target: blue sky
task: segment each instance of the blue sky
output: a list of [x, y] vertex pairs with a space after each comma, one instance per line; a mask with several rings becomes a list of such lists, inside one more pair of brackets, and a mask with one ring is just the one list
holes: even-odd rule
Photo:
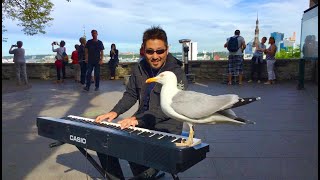
[[51, 0], [55, 5], [51, 15], [54, 19], [46, 29], [47, 34], [40, 34], [32, 36], [28, 36], [24, 35], [17, 23], [10, 20], [5, 20], [4, 23], [8, 31], [2, 35], [8, 38], [7, 42], [2, 42], [2, 56], [8, 55], [9, 48], [19, 40], [23, 40], [26, 51], [26, 55], [49, 54], [54, 54], [51, 50], [51, 42], [65, 40], [67, 51], [70, 54], [74, 49], [74, 45], [79, 43], [79, 39], [84, 33], [84, 26], [87, 39], [92, 38], [90, 32], [93, 28], [98, 31], [98, 38], [104, 43], [105, 49], [105, 54], [109, 53], [111, 43], [115, 43], [120, 52], [133, 52], [138, 53], [142, 40], [143, 31], [153, 25], [160, 25], [167, 33], [171, 53], [181, 51], [181, 44], [177, 41], [180, 39], [190, 39], [198, 43], [198, 51], [227, 51], [223, 46], [227, 37], [232, 36], [235, 30], [239, 29], [247, 42], [253, 39], [257, 12], [259, 16], [259, 27], [260, 31], [259, 40], [263, 36], [269, 37], [271, 32], [279, 32], [284, 33], [285, 37], [292, 36], [295, 31], [297, 39], [296, 43], [300, 44], [301, 19], [304, 11], [309, 8], [309, 0], [270, 0], [266, 1], [258, 0], [165, 0], [158, 1], [144, 0], [137, 0], [133, 1], [127, 0], [73, 0], [70, 2], [63, 0]]

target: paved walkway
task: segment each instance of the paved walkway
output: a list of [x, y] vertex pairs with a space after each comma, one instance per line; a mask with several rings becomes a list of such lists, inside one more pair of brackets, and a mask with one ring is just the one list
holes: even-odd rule
[[[210, 151], [205, 159], [179, 175], [181, 180], [216, 180], [251, 180], [278, 179], [285, 180], [318, 179], [318, 86], [311, 83], [305, 83], [306, 90], [296, 90], [296, 82], [280, 82], [274, 85], [265, 85], [256, 83], [230, 86], [215, 82], [205, 81], [189, 85], [189, 89], [214, 95], [234, 93], [242, 97], [260, 96], [261, 100], [248, 105], [234, 109], [238, 116], [255, 121], [255, 125], [240, 126], [220, 125], [200, 125], [195, 127], [197, 138], [201, 138], [204, 142], [210, 144]], [[40, 116], [61, 117], [71, 114], [88, 117], [94, 117], [99, 114], [109, 111], [121, 97], [125, 88], [122, 80], [110, 81], [102, 81], [100, 91], [83, 92], [81, 87], [77, 85], [71, 80], [61, 85], [54, 84], [50, 81], [36, 80], [31, 80], [32, 87], [25, 88], [21, 87], [17, 89], [12, 81], [2, 80], [2, 178], [6, 180], [18, 180], [25, 179], [29, 180], [82, 179], [101, 179], [100, 175], [74, 146], [67, 144], [51, 149], [47, 145], [55, 140], [37, 136], [36, 118]], [[125, 160], [121, 160], [126, 178], [132, 175]], [[130, 116], [138, 106], [136, 105], [121, 117]], [[98, 158], [94, 152], [89, 151], [96, 160]], [[171, 179], [168, 173], [163, 179]]]

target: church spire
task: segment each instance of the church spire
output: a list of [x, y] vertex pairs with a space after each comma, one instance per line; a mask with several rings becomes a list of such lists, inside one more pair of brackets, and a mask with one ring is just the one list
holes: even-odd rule
[[84, 32], [83, 37], [86, 38], [85, 31], [85, 25], [83, 25], [83, 34]]
[[254, 46], [258, 45], [259, 41], [259, 24], [258, 15], [258, 11], [257, 14], [257, 18], [256, 23], [255, 34], [253, 43], [253, 47], [256, 47]]

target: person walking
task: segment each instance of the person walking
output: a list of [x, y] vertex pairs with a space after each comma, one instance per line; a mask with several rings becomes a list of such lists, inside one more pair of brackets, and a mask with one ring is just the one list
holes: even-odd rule
[[110, 71], [110, 80], [114, 80], [115, 78], [116, 67], [117, 67], [119, 62], [118, 53], [118, 49], [116, 49], [116, 45], [115, 44], [111, 44], [110, 57], [110, 59], [108, 63]]
[[240, 30], [235, 30], [234, 34], [235, 35], [227, 39], [227, 41], [224, 45], [224, 47], [228, 49], [229, 53], [228, 58], [228, 85], [231, 85], [232, 83], [232, 75], [239, 75], [239, 85], [243, 84], [242, 83], [242, 78], [243, 74], [242, 70], [243, 64], [243, 52], [246, 47], [245, 41], [243, 37], [241, 36], [240, 35]]
[[[16, 72], [17, 85], [19, 85], [19, 86], [23, 84], [25, 85], [28, 85], [28, 79], [26, 69], [26, 68], [25, 49], [23, 47], [22, 49], [23, 43], [22, 41], [17, 41], [17, 43], [16, 45], [12, 45], [9, 51], [9, 54], [13, 54], [14, 55], [13, 60], [15, 66]], [[14, 49], [11, 49], [15, 47], [18, 47]], [[22, 82], [23, 80], [23, 83]]]
[[98, 91], [99, 89], [100, 75], [100, 66], [103, 62], [103, 54], [104, 46], [102, 42], [103, 41], [98, 40], [98, 34], [97, 30], [93, 30], [91, 31], [92, 39], [88, 40], [85, 47], [85, 61], [87, 64], [86, 82], [86, 86], [84, 88], [85, 91], [89, 91], [90, 90], [91, 80], [91, 74], [94, 69], [95, 83], [95, 91]]
[[254, 79], [254, 74], [256, 71], [257, 75], [257, 82], [260, 83], [261, 81], [261, 68], [263, 61], [263, 53], [266, 48], [266, 45], [264, 44], [268, 38], [264, 37], [260, 40], [262, 41], [256, 45], [256, 48], [251, 61], [251, 75], [249, 80], [248, 83], [252, 82]]

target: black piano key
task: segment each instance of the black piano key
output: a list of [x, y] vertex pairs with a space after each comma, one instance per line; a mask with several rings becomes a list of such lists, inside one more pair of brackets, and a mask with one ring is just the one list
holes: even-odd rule
[[144, 133], [139, 134], [139, 136], [148, 137], [146, 136], [150, 133], [146, 132], [142, 132]]
[[137, 134], [142, 132], [138, 130], [133, 130], [135, 131], [130, 132], [130, 134]]
[[164, 135], [161, 134], [156, 134], [150, 138], [155, 139], [157, 139], [162, 136]]
[[168, 142], [169, 140], [170, 142], [174, 140], [175, 139], [177, 138], [173, 136], [169, 136], [168, 138]]
[[159, 140], [164, 141], [169, 141], [170, 137], [166, 135], [160, 138], [162, 139]]

